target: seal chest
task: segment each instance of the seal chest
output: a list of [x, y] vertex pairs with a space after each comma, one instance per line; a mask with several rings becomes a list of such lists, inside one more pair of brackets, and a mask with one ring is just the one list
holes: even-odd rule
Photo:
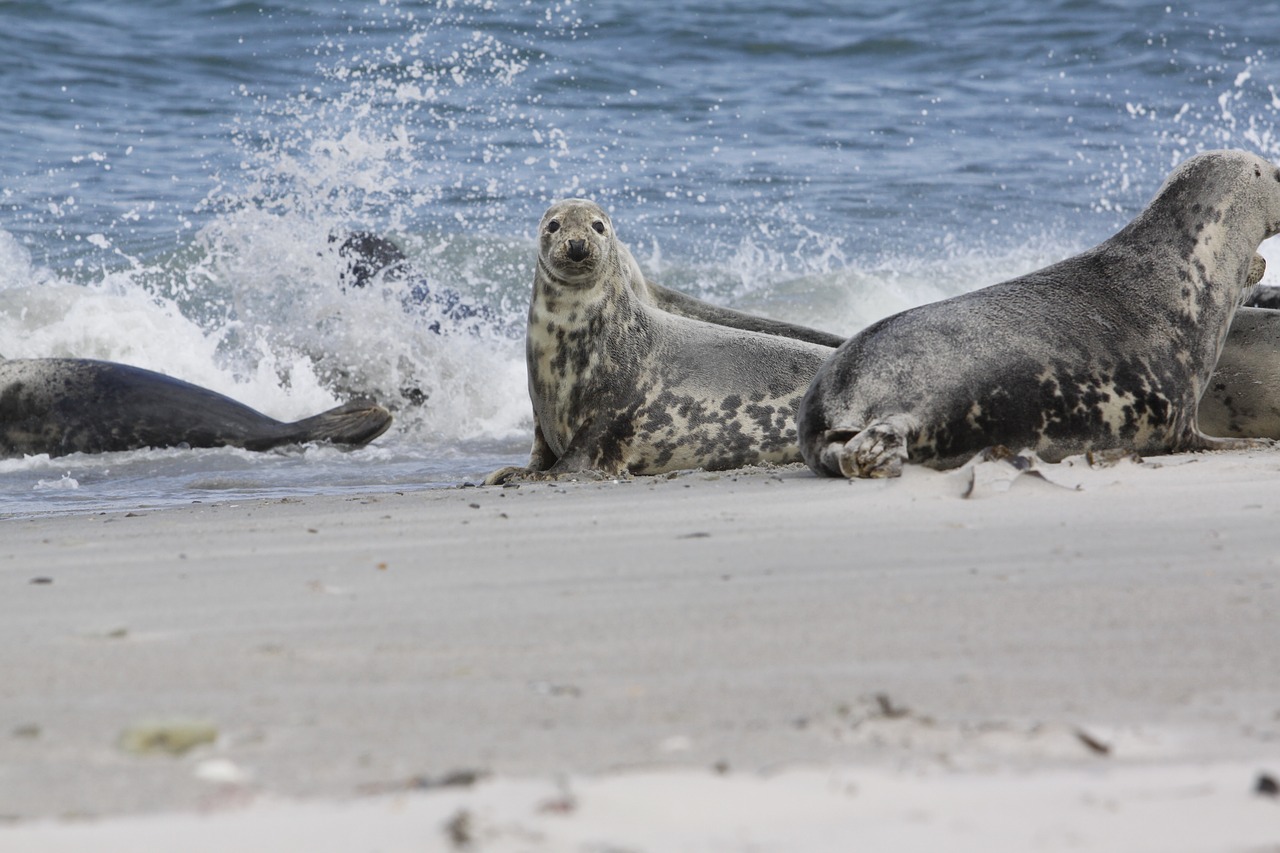
[[1196, 427], [1197, 406], [1215, 366], [1250, 273], [1257, 246], [1280, 228], [1280, 173], [1265, 160], [1243, 152], [1212, 152], [1190, 159], [1173, 172], [1151, 203], [1117, 235], [1080, 255], [1022, 277], [887, 318], [846, 341], [819, 370], [801, 404], [798, 424], [804, 460], [818, 474], [852, 477], [896, 476], [907, 460], [942, 468], [956, 466], [987, 446], [1000, 444], [1034, 451], [1050, 461], [1090, 450], [1121, 448], [1148, 454], [1257, 445], [1256, 441], [1210, 438]]
[[571, 199], [553, 205], [540, 221], [538, 260], [529, 312], [526, 352], [535, 431], [529, 466], [495, 471], [486, 482], [503, 482], [513, 477], [543, 479], [589, 471], [606, 475], [651, 474], [692, 467], [720, 469], [758, 463], [800, 461], [793, 417], [805, 385], [831, 349], [821, 344], [708, 322], [657, 308], [658, 300], [713, 317], [729, 316], [646, 283], [631, 253], [615, 238], [612, 222], [603, 209], [587, 200]]

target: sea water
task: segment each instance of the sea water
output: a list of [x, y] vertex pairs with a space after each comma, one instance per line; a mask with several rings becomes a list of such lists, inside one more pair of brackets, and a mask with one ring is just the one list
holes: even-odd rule
[[[982, 2], [626, 3], [607, 0], [443, 0], [439, 2], [23, 1], [0, 6], [0, 357], [96, 357], [147, 367], [218, 390], [282, 420], [302, 417], [364, 394], [396, 410], [393, 429], [363, 450], [313, 446], [266, 452], [173, 449], [0, 460], [0, 515], [111, 510], [303, 493], [415, 489], [477, 480], [493, 467], [524, 462], [533, 432], [520, 336], [533, 272], [535, 223], [553, 199], [585, 195], [603, 204], [651, 277], [711, 301], [847, 334], [899, 310], [980, 287], [1062, 258], [1109, 236], [1149, 199], [1174, 163], [1202, 149], [1239, 146], [1280, 161], [1280, 11], [1275, 3]], [[408, 279], [349, 288], [333, 241], [357, 228], [385, 235], [405, 250], [416, 273]], [[416, 299], [424, 285], [479, 310], [482, 321], [459, 322], [436, 301]]]

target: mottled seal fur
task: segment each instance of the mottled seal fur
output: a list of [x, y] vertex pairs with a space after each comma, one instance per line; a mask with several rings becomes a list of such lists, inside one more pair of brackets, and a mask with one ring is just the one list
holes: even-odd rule
[[1195, 156], [1174, 170], [1148, 206], [1119, 233], [1091, 250], [1023, 277], [894, 315], [867, 328], [840, 346], [815, 377], [801, 405], [798, 419], [799, 439], [806, 463], [818, 474], [852, 477], [895, 476], [907, 460], [940, 468], [953, 467], [991, 444], [1032, 450], [1048, 461], [1091, 450], [1122, 448], [1145, 454], [1257, 446], [1254, 440], [1209, 437], [1197, 426], [1197, 410], [1243, 295], [1258, 244], [1280, 231], [1280, 170], [1252, 153], [1219, 151]]
[[151, 371], [111, 362], [82, 359], [47, 358], [0, 361], [0, 458], [36, 454], [62, 455], [75, 452], [92, 453], [175, 446], [200, 447], [235, 446], [257, 451], [287, 444], [318, 441], [360, 446], [382, 434], [392, 423], [389, 411], [368, 401], [357, 401], [293, 423], [280, 422], [218, 393]]
[[[485, 480], [492, 485], [516, 477], [541, 480], [589, 470], [611, 476], [653, 474], [686, 468], [725, 469], [756, 463], [800, 461], [794, 423], [795, 409], [809, 380], [832, 349], [818, 343], [681, 316], [659, 307], [658, 302], [684, 302], [645, 281], [632, 255], [616, 238], [607, 212], [588, 200], [570, 199], [551, 206], [539, 225], [539, 251], [528, 318], [526, 351], [535, 433], [528, 467], [500, 469]], [[719, 310], [700, 303], [689, 308], [716, 316]]]

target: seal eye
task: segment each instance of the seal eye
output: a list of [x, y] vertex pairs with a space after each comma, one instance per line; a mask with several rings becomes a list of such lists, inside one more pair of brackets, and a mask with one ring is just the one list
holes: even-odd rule
[[592, 223], [592, 227], [597, 233], [601, 234], [605, 234], [605, 226], [603, 222], [599, 220], [597, 220]]
[[546, 229], [548, 233], [553, 233], [557, 232], [560, 228], [560, 224], [558, 220], [553, 220], [549, 222]]

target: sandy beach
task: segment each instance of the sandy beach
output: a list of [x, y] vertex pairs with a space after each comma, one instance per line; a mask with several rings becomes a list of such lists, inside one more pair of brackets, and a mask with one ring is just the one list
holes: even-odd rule
[[913, 467], [897, 482], [827, 482], [797, 467], [655, 478], [199, 504], [177, 509], [0, 519], [0, 850], [481, 850], [485, 851], [970, 850], [1262, 851], [1280, 845], [1280, 665], [1280, 450], [1164, 457], [1092, 469], [1079, 459], [1015, 477], [1006, 462], [941, 473]]

